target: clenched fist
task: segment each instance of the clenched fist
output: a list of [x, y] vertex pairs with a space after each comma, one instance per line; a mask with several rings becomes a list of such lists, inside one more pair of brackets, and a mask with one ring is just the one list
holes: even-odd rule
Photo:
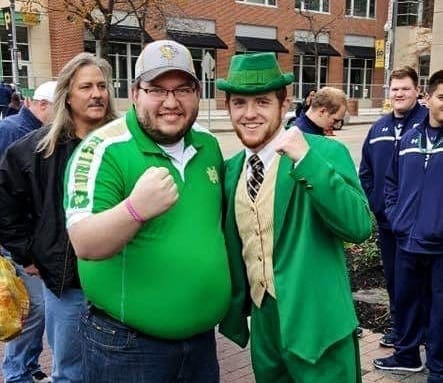
[[303, 135], [303, 134], [299, 128], [295, 126], [293, 126], [281, 135], [276, 143], [275, 150], [280, 154], [285, 154], [291, 158], [295, 162], [299, 161], [307, 152], [309, 149], [309, 145]]
[[178, 199], [177, 187], [175, 182], [168, 169], [163, 167], [149, 167], [140, 177], [136, 183], [129, 197], [132, 204], [135, 209], [141, 216], [147, 220], [157, 216], [168, 210]]

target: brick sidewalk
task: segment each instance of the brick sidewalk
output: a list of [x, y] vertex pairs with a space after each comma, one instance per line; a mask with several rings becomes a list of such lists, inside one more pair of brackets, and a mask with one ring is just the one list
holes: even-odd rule
[[[378, 341], [381, 334], [375, 334], [365, 329], [363, 335], [360, 341], [360, 349], [363, 379], [363, 383], [426, 383], [426, 378], [425, 373], [386, 373], [376, 370], [372, 366], [372, 360], [378, 357], [382, 357], [390, 354], [393, 350], [379, 347]], [[240, 348], [221, 335], [217, 333], [218, 354], [221, 370], [221, 383], [254, 383], [255, 381], [252, 372], [249, 354], [249, 350]], [[45, 345], [40, 361], [42, 368], [45, 372], [49, 372], [51, 367], [51, 359], [48, 347]], [[0, 347], [0, 359], [3, 360], [3, 344]], [[0, 371], [0, 380], [4, 379]]]

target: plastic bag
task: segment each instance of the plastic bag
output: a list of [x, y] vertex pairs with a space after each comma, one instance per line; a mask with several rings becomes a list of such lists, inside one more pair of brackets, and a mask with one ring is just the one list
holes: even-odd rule
[[18, 336], [22, 330], [24, 321], [28, 315], [30, 302], [26, 288], [22, 280], [17, 276], [13, 264], [6, 258], [0, 255], [0, 341], [8, 341]]

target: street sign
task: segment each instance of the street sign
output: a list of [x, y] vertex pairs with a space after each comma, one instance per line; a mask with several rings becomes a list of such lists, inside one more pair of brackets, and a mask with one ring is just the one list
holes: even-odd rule
[[214, 78], [215, 60], [214, 60], [209, 52], [206, 52], [202, 61], [202, 70], [205, 75], [206, 73], [206, 75], [208, 79], [212, 79]]
[[384, 68], [384, 59], [385, 53], [384, 48], [385, 48], [384, 44], [384, 40], [380, 39], [382, 40], [376, 40], [375, 43], [375, 57], [376, 55], [375, 64], [375, 68]]
[[3, 14], [5, 25], [6, 30], [9, 31], [11, 28], [11, 15], [10, 8], [8, 7], [2, 9], [3, 13]]

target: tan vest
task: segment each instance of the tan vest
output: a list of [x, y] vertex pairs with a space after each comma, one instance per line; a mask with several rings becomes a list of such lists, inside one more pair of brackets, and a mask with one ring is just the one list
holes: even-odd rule
[[279, 156], [275, 155], [271, 165], [265, 175], [264, 180], [257, 195], [255, 202], [252, 202], [247, 192], [246, 185], [246, 178], [247, 176], [246, 165], [244, 167], [237, 186], [235, 200], [235, 206], [236, 220], [240, 236], [243, 246], [242, 254], [246, 266], [250, 289], [251, 298], [256, 306], [260, 307], [266, 290], [272, 297], [276, 298], [274, 286], [274, 280], [272, 259], [273, 249], [273, 223], [274, 195], [277, 171], [279, 162]]

